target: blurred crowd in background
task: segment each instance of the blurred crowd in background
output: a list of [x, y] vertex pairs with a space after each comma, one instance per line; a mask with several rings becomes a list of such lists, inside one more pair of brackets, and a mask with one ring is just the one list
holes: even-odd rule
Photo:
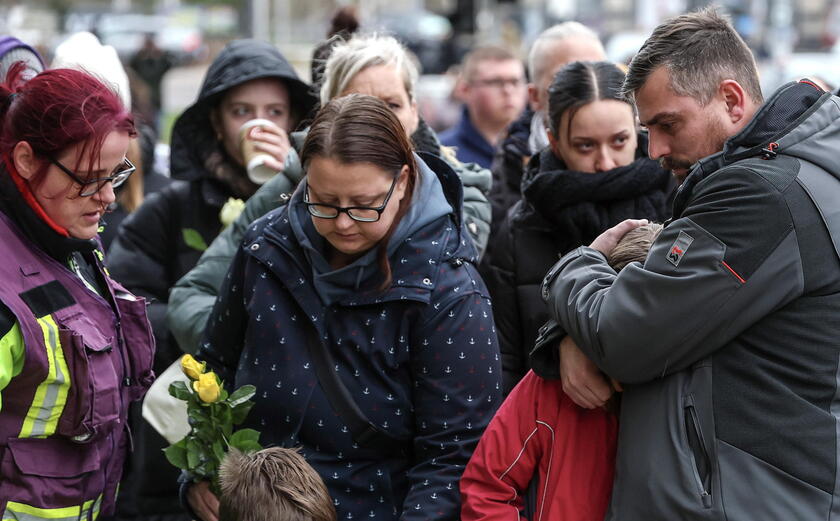
[[[49, 62], [58, 46], [77, 31], [93, 32], [104, 45], [112, 46], [125, 64], [150, 45], [166, 54], [166, 66], [158, 71], [145, 70], [145, 80], [152, 81], [151, 104], [160, 109], [160, 142], [167, 143], [171, 123], [193, 100], [208, 65], [225, 43], [235, 38], [252, 37], [276, 43], [304, 80], [308, 80], [312, 49], [328, 34], [332, 15], [341, 8], [353, 9], [360, 31], [394, 35], [416, 55], [421, 70], [417, 95], [419, 112], [435, 131], [447, 128], [458, 120], [458, 98], [454, 95], [458, 64], [472, 46], [484, 44], [499, 45], [524, 59], [531, 44], [542, 30], [562, 21], [576, 20], [595, 30], [604, 42], [608, 60], [627, 63], [653, 27], [666, 18], [710, 3], [700, 0], [624, 0], [610, 1], [548, 0], [402, 0], [386, 2], [380, 0], [291, 2], [275, 0], [186, 1], [174, 0], [139, 2], [130, 0], [92, 1], [0, 2], [0, 33], [15, 36], [35, 47]], [[763, 89], [768, 93], [791, 78], [815, 74], [833, 87], [840, 85], [840, 47], [835, 45], [840, 35], [840, 3], [835, 0], [729, 0], [719, 3], [732, 18], [736, 28], [759, 60]]]

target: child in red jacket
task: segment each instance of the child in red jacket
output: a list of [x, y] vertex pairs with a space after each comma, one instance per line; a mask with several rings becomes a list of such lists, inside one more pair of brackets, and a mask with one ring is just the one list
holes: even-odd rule
[[[605, 408], [585, 409], [578, 406], [563, 392], [561, 380], [543, 380], [530, 370], [506, 399], [485, 431], [460, 481], [462, 500], [462, 521], [521, 520], [525, 494], [533, 478], [537, 477], [537, 487], [531, 490], [535, 506], [531, 521], [604, 521], [613, 481], [618, 423], [616, 415]], [[609, 258], [610, 264], [617, 272], [632, 261], [643, 261], [652, 243], [662, 228], [660, 224], [649, 224], [633, 230], [622, 239]]]

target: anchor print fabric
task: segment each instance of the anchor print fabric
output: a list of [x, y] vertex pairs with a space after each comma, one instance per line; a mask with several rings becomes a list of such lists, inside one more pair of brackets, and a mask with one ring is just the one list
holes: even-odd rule
[[[339, 519], [412, 520], [458, 520], [460, 507], [458, 481], [481, 435], [502, 400], [499, 353], [488, 293], [470, 259], [475, 250], [464, 230], [448, 214], [408, 237], [391, 256], [394, 284], [386, 293], [355, 291], [333, 305], [324, 306], [313, 285], [307, 260], [288, 225], [288, 206], [274, 211], [254, 224], [235, 259], [208, 325], [208, 335], [198, 355], [236, 387], [248, 383], [257, 386], [256, 404], [246, 425], [261, 430], [263, 445], [300, 446], [308, 462], [320, 473], [332, 495]], [[368, 419], [392, 434], [410, 439], [398, 454], [356, 444], [320, 386], [306, 346], [307, 328], [315, 328], [333, 355], [338, 374]]]

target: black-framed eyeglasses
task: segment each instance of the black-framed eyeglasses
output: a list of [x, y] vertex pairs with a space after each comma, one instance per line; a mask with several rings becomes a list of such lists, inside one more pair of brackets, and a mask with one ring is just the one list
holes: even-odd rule
[[79, 196], [84, 197], [92, 196], [101, 190], [107, 182], [111, 182], [113, 188], [116, 188], [125, 182], [128, 178], [136, 169], [135, 165], [125, 157], [122, 163], [118, 166], [110, 176], [88, 180], [82, 180], [71, 170], [54, 158], [48, 158], [50, 162], [56, 166], [76, 183], [80, 185]]
[[379, 220], [391, 197], [400, 176], [398, 174], [394, 179], [388, 192], [382, 204], [378, 207], [358, 206], [343, 207], [322, 203], [313, 203], [309, 201], [308, 188], [308, 184], [305, 186], [303, 202], [312, 216], [324, 219], [336, 219], [341, 213], [345, 213], [352, 219], [359, 222], [375, 222]]

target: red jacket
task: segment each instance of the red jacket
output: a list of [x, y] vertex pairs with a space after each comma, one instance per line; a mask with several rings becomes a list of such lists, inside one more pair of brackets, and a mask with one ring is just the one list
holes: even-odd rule
[[462, 521], [519, 521], [524, 503], [522, 497], [535, 473], [539, 475], [538, 497], [533, 521], [603, 521], [612, 489], [618, 424], [616, 415], [600, 409], [589, 410], [578, 407], [564, 394], [560, 381], [543, 380], [530, 370], [506, 399], [486, 430], [466, 468], [460, 483], [462, 499]]

